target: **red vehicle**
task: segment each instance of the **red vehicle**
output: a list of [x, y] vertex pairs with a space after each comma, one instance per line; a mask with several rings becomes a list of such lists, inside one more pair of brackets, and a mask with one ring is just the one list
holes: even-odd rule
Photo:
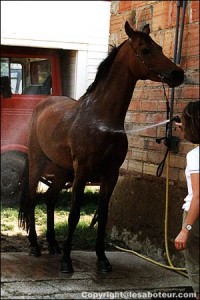
[[[70, 95], [70, 80], [69, 71], [67, 74], [66, 69], [69, 64], [69, 51], [65, 50], [38, 48], [10, 46], [1, 46], [1, 195], [3, 199], [10, 199], [14, 197], [18, 194], [20, 181], [27, 153], [27, 140], [30, 117], [35, 106], [49, 95], [60, 96]], [[11, 93], [9, 93], [9, 87], [11, 87]]]

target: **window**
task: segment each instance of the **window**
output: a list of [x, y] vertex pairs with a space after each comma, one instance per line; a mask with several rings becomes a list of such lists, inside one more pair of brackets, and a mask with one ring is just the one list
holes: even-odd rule
[[9, 76], [9, 59], [7, 58], [1, 58], [1, 77], [8, 76]]
[[1, 60], [1, 77], [5, 76], [9, 77], [11, 86], [12, 94], [44, 94], [48, 95], [52, 93], [51, 67], [51, 63], [49, 59], [45, 58], [29, 57], [31, 58], [25, 57], [21, 58], [17, 57], [12, 57], [8, 58], [4, 56]]
[[10, 76], [11, 86], [11, 90], [13, 94], [22, 94], [22, 65], [18, 63], [11, 63], [10, 66]]

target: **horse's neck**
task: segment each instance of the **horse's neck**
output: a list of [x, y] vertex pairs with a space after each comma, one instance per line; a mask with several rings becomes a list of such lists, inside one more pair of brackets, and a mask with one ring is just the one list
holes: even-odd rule
[[136, 82], [127, 67], [124, 63], [119, 64], [119, 62], [112, 66], [112, 67], [107, 78], [106, 78], [104, 82], [100, 83], [91, 96], [91, 103], [94, 109], [96, 117], [100, 119], [106, 123], [113, 124], [113, 126], [123, 126], [124, 121]]

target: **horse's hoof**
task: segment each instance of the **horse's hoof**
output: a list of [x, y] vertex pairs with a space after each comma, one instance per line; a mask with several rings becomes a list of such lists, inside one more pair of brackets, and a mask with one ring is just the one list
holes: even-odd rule
[[57, 245], [51, 245], [53, 246], [48, 246], [49, 255], [50, 254], [62, 254], [61, 248]]
[[73, 273], [74, 271], [71, 260], [67, 262], [65, 261], [61, 261], [61, 266], [60, 271], [63, 273]]
[[109, 259], [106, 259], [102, 260], [97, 260], [96, 266], [97, 264], [97, 270], [100, 272], [105, 273], [110, 272], [112, 271], [112, 267], [108, 260]]
[[29, 255], [37, 257], [41, 256], [41, 251], [39, 246], [30, 246], [29, 249]]

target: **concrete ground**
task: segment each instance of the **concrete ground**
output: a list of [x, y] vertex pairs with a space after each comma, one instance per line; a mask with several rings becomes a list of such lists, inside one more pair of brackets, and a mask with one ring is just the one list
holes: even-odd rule
[[127, 252], [113, 251], [107, 252], [107, 256], [111, 263], [113, 268], [111, 273], [103, 274], [96, 272], [96, 257], [95, 252], [73, 251], [71, 255], [74, 267], [74, 273], [70, 275], [60, 273], [60, 265], [61, 255], [55, 256], [44, 253], [38, 258], [33, 257], [21, 252], [5, 253], [1, 253], [1, 299], [155, 299], [174, 298], [178, 299], [189, 298], [188, 292], [193, 292], [189, 285], [188, 278], [173, 271], [158, 266]]

